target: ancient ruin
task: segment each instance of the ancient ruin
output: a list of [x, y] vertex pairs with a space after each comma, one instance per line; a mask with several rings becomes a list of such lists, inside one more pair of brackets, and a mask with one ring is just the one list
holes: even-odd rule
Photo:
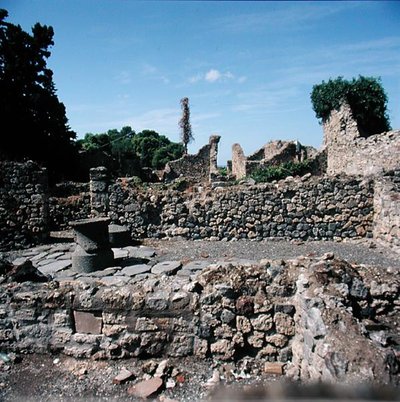
[[[361, 137], [348, 106], [344, 105], [324, 125], [324, 148], [319, 152], [294, 142], [273, 141], [246, 159], [239, 144], [233, 145], [232, 174], [239, 180], [256, 168], [325, 155], [328, 164], [325, 174], [297, 177], [256, 185], [229, 183], [224, 187], [212, 185], [219, 177], [217, 162], [218, 136], [210, 136], [210, 142], [195, 155], [188, 155], [169, 164], [166, 170], [167, 182], [142, 185], [132, 178], [111, 178], [104, 167], [91, 169], [89, 183], [64, 183], [49, 189], [44, 170], [34, 163], [0, 162], [0, 248], [2, 255], [0, 270], [0, 353], [50, 353], [95, 360], [136, 359], [154, 365], [160, 376], [148, 376], [131, 391], [134, 395], [146, 395], [142, 387], [153, 385], [158, 389], [169, 382], [178, 383], [180, 372], [167, 371], [165, 360], [178, 358], [209, 359], [221, 369], [232, 363], [231, 375], [239, 378], [238, 369], [244, 364], [253, 376], [282, 375], [295, 380], [341, 382], [367, 381], [399, 385], [400, 267], [394, 253], [400, 251], [400, 194], [399, 131], [377, 134], [368, 138]], [[369, 261], [347, 261], [330, 252], [271, 258], [268, 251], [251, 260], [235, 257], [236, 244], [257, 245], [254, 254], [263, 253], [268, 244], [283, 244], [289, 240], [291, 246], [328, 242], [361, 247], [359, 254], [371, 256]], [[217, 258], [196, 250], [203, 245], [232, 245], [231, 255]], [[175, 259], [162, 249], [167, 244], [185, 249], [185, 256]], [[176, 188], [174, 179], [189, 179], [192, 187]], [[374, 262], [380, 253], [388, 256], [381, 268]], [[124, 371], [115, 380], [119, 385], [132, 375]], [[214, 374], [210, 382], [229, 377], [221, 371]], [[133, 240], [144, 240], [146, 245], [135, 245]]]
[[271, 166], [277, 166], [288, 161], [297, 162], [314, 159], [317, 153], [316, 149], [312, 147], [303, 145], [296, 141], [271, 141], [251, 155], [246, 158], [240, 144], [234, 144], [232, 147], [232, 160], [230, 162], [232, 174], [239, 180], [248, 176], [257, 169], [262, 169]]
[[201, 148], [196, 155], [192, 155], [188, 154], [177, 160], [167, 163], [164, 172], [164, 180], [168, 181], [174, 179], [181, 177], [199, 183], [209, 181], [212, 175], [217, 173], [217, 162], [218, 144], [221, 136], [215, 135], [209, 137], [209, 143]]
[[400, 139], [400, 130], [396, 130], [377, 134], [364, 138], [359, 131], [351, 110], [347, 104], [343, 104], [339, 111], [333, 110], [330, 117], [324, 124], [324, 144], [327, 154], [327, 173], [331, 175], [342, 173], [349, 175], [363, 176], [375, 175], [395, 170], [399, 168]]

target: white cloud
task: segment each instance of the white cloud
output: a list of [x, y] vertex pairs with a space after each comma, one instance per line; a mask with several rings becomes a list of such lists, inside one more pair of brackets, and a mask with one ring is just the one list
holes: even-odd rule
[[222, 75], [218, 70], [212, 69], [205, 74], [205, 80], [209, 82], [214, 82], [219, 80], [222, 76]]
[[247, 81], [247, 77], [246, 76], [243, 76], [239, 77], [237, 81], [239, 82], [237, 83], [245, 83], [243, 82]]
[[[189, 83], [196, 83], [203, 80], [207, 82], [212, 83], [220, 81], [232, 80], [235, 79], [235, 75], [229, 71], [223, 72], [218, 71], [220, 70], [214, 69], [213, 68], [211, 69], [205, 73], [200, 73], [193, 76], [188, 79]], [[246, 78], [247, 77], [240, 77], [237, 81], [241, 83], [242, 81], [243, 83]]]

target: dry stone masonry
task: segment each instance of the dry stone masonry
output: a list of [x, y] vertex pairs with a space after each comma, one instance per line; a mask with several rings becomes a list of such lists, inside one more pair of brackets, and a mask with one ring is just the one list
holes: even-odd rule
[[373, 234], [374, 238], [382, 244], [387, 246], [400, 253], [400, 170], [393, 171], [391, 175], [383, 176], [376, 180], [374, 200], [374, 226]]
[[171, 190], [159, 192], [156, 187], [144, 191], [133, 185], [129, 186], [125, 181], [120, 181], [111, 187], [109, 216], [113, 221], [127, 226], [131, 231], [133, 238], [154, 237], [158, 238], [180, 236], [187, 239], [234, 240], [243, 239], [253, 239], [257, 240], [276, 237], [292, 239], [313, 239], [318, 240], [351, 238], [372, 236], [373, 201], [373, 182], [349, 178], [335, 178], [311, 179], [307, 176], [302, 180], [289, 180], [273, 184], [268, 184], [249, 187], [235, 187], [199, 193], [195, 192], [190, 193]]
[[[143, 264], [132, 265], [129, 269], [117, 267], [85, 274], [72, 273], [69, 269], [53, 271], [47, 282], [27, 282], [27, 278], [16, 276], [16, 269], [2, 266], [3, 271], [0, 298], [0, 339], [2, 347], [15, 352], [56, 352], [80, 358], [104, 359], [193, 356], [199, 358], [212, 357], [214, 361], [233, 362], [245, 358], [251, 359], [254, 366], [267, 363], [294, 379], [339, 381], [370, 380], [386, 383], [397, 383], [399, 370], [397, 351], [400, 308], [399, 301], [400, 284], [394, 270], [382, 270], [378, 276], [373, 269], [351, 265], [327, 254], [320, 258], [300, 257], [294, 260], [272, 260], [228, 262], [209, 264], [194, 263], [190, 269], [178, 264], [147, 265], [149, 269], [145, 273]], [[133, 255], [154, 255], [154, 250], [130, 247], [122, 249]], [[44, 272], [50, 272], [35, 259], [35, 265]], [[20, 259], [13, 263], [20, 264], [30, 265]], [[54, 255], [54, 249], [47, 249], [48, 255]]]
[[248, 176], [256, 170], [272, 166], [276, 166], [288, 162], [297, 162], [314, 159], [317, 155], [317, 151], [315, 148], [301, 145], [298, 141], [284, 141], [279, 140], [267, 142], [268, 143], [248, 157], [245, 156], [240, 144], [234, 144], [232, 147], [232, 152], [231, 171], [237, 180], [242, 179]]
[[49, 213], [47, 172], [32, 161], [21, 163], [5, 161], [0, 161], [0, 249], [10, 249], [14, 247], [20, 248], [25, 247], [42, 242], [47, 238], [48, 232], [48, 221]]
[[209, 137], [209, 144], [202, 147], [196, 155], [187, 154], [175, 161], [168, 162], [165, 168], [165, 179], [170, 180], [180, 177], [199, 183], [205, 182], [206, 183], [210, 181], [211, 174], [217, 174], [217, 160], [218, 144], [221, 136], [215, 135]]
[[389, 171], [394, 170], [399, 168], [400, 141], [400, 131], [398, 130], [373, 135], [367, 138], [362, 137], [358, 129], [357, 124], [352, 114], [351, 108], [345, 103], [338, 111], [332, 111], [330, 117], [324, 124], [324, 142], [327, 152], [327, 173], [332, 175], [342, 173], [349, 175], [374, 175]]

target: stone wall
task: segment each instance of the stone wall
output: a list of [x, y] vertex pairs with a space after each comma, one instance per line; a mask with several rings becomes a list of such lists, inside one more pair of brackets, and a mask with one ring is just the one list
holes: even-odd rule
[[357, 124], [348, 105], [344, 103], [339, 111], [333, 110], [330, 117], [324, 124], [324, 142], [327, 152], [327, 173], [332, 175], [342, 173], [350, 175], [374, 175], [399, 168], [400, 162], [398, 155], [400, 154], [400, 130], [376, 134], [366, 138], [362, 137], [358, 129]]
[[165, 168], [165, 179], [170, 180], [181, 177], [197, 183], [206, 182], [210, 181], [210, 174], [217, 174], [217, 160], [218, 144], [221, 136], [214, 135], [209, 137], [209, 144], [202, 147], [196, 155], [188, 154], [177, 160], [168, 162]]
[[276, 184], [267, 184], [250, 187], [235, 186], [217, 191], [183, 192], [153, 188], [142, 189], [120, 181], [110, 187], [110, 210], [109, 215], [113, 222], [125, 225], [130, 229], [133, 238], [153, 237], [157, 238], [181, 236], [188, 239], [232, 240], [244, 238], [258, 240], [279, 237], [291, 239], [320, 240], [366, 237], [372, 237], [373, 197], [373, 182], [349, 178], [327, 178], [319, 179], [306, 177], [302, 180], [282, 181]]
[[48, 226], [51, 231], [57, 231], [68, 230], [70, 229], [69, 222], [90, 217], [91, 213], [91, 197], [88, 184], [85, 189], [83, 186], [78, 186], [80, 191], [74, 192], [68, 195], [58, 196], [53, 195], [49, 197], [49, 215]]
[[0, 250], [25, 247], [42, 242], [46, 239], [48, 231], [48, 184], [46, 170], [31, 161], [24, 163], [5, 161], [0, 161]]
[[[295, 260], [277, 261], [264, 260], [259, 263], [233, 266], [229, 264], [209, 266], [193, 277], [157, 275], [137, 277], [124, 284], [103, 283], [100, 275], [72, 280], [67, 278], [42, 284], [7, 282], [0, 283], [0, 351], [52, 353], [61, 353], [79, 358], [103, 359], [194, 356], [200, 358], [210, 357], [218, 361], [236, 361], [245, 357], [252, 359], [257, 365], [275, 361], [282, 372], [296, 379], [337, 381], [372, 380], [389, 383], [398, 380], [398, 362], [393, 345], [388, 339], [390, 331], [394, 331], [400, 313], [398, 301], [400, 287], [397, 276], [385, 273], [373, 282], [365, 269], [355, 268], [345, 262], [333, 259], [331, 254], [317, 259], [301, 257]], [[376, 327], [370, 324], [373, 316]]]
[[375, 181], [374, 209], [374, 219], [373, 234], [375, 239], [382, 244], [391, 248], [400, 253], [400, 172], [399, 170], [388, 176], [383, 176]]
[[275, 141], [271, 141], [255, 152], [247, 157], [245, 156], [240, 144], [234, 144], [232, 147], [232, 158], [231, 165], [232, 173], [238, 180], [250, 175], [257, 169], [261, 169], [273, 166], [277, 166], [289, 162], [296, 162], [303, 161], [307, 159], [314, 159], [317, 155], [317, 151], [315, 148], [301, 145], [298, 141], [284, 141], [279, 140]]

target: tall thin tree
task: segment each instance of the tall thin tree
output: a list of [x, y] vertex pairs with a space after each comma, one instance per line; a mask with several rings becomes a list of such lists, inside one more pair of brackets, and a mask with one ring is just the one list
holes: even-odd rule
[[188, 145], [194, 138], [192, 134], [192, 130], [190, 122], [190, 115], [189, 100], [186, 96], [180, 100], [180, 101], [182, 109], [182, 117], [179, 123], [179, 125], [181, 128], [181, 139], [184, 146], [184, 153], [187, 154], [188, 152]]

